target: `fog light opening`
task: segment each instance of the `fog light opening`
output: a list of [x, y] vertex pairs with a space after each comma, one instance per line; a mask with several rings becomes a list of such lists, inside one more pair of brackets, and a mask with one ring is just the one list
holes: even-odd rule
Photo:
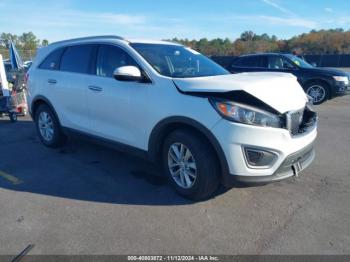
[[248, 160], [249, 163], [253, 165], [256, 165], [263, 157], [263, 153], [261, 152], [254, 151], [250, 150], [247, 150], [246, 152]]
[[277, 155], [274, 153], [269, 151], [252, 148], [244, 148], [245, 156], [248, 166], [252, 167], [253, 168], [269, 168], [274, 164], [277, 159]]

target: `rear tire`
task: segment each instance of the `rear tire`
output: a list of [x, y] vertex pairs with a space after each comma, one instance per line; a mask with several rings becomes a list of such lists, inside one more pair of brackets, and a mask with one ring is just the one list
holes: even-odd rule
[[15, 122], [17, 122], [17, 113], [15, 112], [10, 112], [9, 115], [10, 121], [14, 123]]
[[214, 151], [207, 141], [191, 130], [184, 129], [172, 132], [166, 139], [163, 145], [163, 151], [162, 155], [164, 171], [166, 173], [171, 184], [180, 195], [193, 200], [201, 200], [209, 197], [217, 190], [219, 183], [219, 176], [220, 168]]
[[38, 134], [41, 141], [45, 146], [49, 147], [54, 148], [62, 146], [66, 142], [66, 138], [62, 131], [58, 120], [56, 116], [48, 105], [43, 104], [38, 107], [35, 113], [35, 123]]

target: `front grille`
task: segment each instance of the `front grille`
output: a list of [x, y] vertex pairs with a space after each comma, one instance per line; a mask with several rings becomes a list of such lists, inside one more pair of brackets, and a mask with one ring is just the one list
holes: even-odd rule
[[286, 113], [286, 127], [290, 132], [293, 136], [306, 132], [309, 128], [314, 126], [317, 122], [317, 113], [307, 106], [301, 110], [293, 111]]
[[305, 148], [293, 154], [288, 156], [281, 165], [275, 173], [276, 174], [278, 174], [278, 176], [285, 176], [286, 173], [290, 173], [294, 170], [292, 169], [294, 164], [298, 163], [302, 166], [301, 167], [302, 170], [306, 168], [311, 162], [314, 158], [315, 156], [315, 152], [313, 143], [311, 144]]

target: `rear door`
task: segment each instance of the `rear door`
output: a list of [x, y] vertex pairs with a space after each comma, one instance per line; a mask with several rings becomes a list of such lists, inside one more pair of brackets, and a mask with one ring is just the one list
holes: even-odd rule
[[90, 74], [93, 54], [97, 47], [97, 45], [85, 44], [66, 47], [62, 52], [59, 67], [59, 71], [55, 71], [55, 74], [48, 76], [46, 80], [51, 90], [51, 94], [49, 98], [55, 109], [63, 126], [78, 130], [85, 132], [89, 130], [90, 126], [89, 114], [87, 105], [86, 94], [86, 90], [89, 80], [92, 76]]
[[125, 144], [140, 148], [144, 146], [145, 126], [148, 116], [148, 90], [152, 86], [148, 83], [120, 81], [113, 78], [113, 73], [118, 67], [125, 66], [138, 66], [134, 59], [123, 49], [114, 45], [103, 44], [99, 46], [96, 59], [95, 75], [87, 87], [87, 97], [88, 105], [91, 117], [92, 129], [92, 133], [98, 136]]

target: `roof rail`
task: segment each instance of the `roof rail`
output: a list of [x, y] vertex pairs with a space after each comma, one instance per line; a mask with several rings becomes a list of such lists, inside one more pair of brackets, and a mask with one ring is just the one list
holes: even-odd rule
[[119, 40], [127, 40], [122, 37], [113, 35], [104, 35], [102, 36], [93, 36], [77, 38], [64, 40], [51, 43], [50, 45], [66, 43], [66, 42], [70, 42], [86, 40], [100, 39], [111, 38]]

